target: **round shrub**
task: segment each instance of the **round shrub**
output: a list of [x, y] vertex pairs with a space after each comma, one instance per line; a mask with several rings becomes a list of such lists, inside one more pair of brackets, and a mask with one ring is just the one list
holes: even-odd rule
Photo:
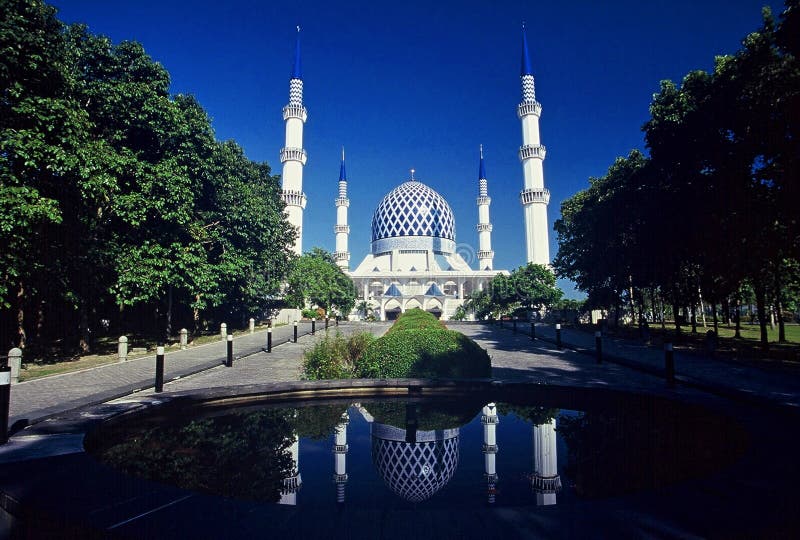
[[491, 365], [489, 355], [472, 340], [458, 332], [441, 328], [421, 328], [393, 329], [371, 344], [356, 362], [355, 371], [356, 376], [364, 378], [396, 378], [409, 377], [432, 378], [444, 377], [448, 378], [489, 377], [491, 373]]
[[401, 314], [387, 333], [391, 333], [396, 331], [412, 329], [445, 329], [446, 327], [441, 321], [431, 314], [418, 308], [414, 308]]

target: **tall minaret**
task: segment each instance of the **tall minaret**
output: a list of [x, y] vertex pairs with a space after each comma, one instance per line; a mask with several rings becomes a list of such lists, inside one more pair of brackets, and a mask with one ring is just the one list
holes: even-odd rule
[[295, 59], [292, 74], [290, 79], [289, 102], [283, 109], [283, 118], [285, 122], [285, 145], [280, 152], [280, 159], [283, 167], [282, 174], [282, 197], [286, 206], [285, 210], [288, 222], [298, 230], [293, 249], [297, 255], [302, 254], [302, 230], [303, 212], [306, 205], [306, 196], [302, 191], [303, 169], [308, 156], [303, 148], [303, 132], [304, 124], [307, 118], [307, 111], [303, 104], [303, 85], [301, 69], [300, 41], [299, 37], [300, 27], [298, 26], [297, 31]]
[[485, 477], [487, 484], [487, 502], [491, 504], [495, 503], [496, 495], [496, 485], [498, 480], [498, 476], [496, 472], [496, 456], [498, 449], [496, 442], [496, 427], [499, 422], [495, 403], [488, 403], [482, 410], [481, 422], [483, 426], [483, 444], [482, 448], [485, 458]]
[[283, 479], [283, 487], [280, 494], [280, 498], [277, 504], [288, 505], [297, 505], [297, 494], [302, 484], [302, 479], [299, 470], [299, 437], [294, 433], [291, 446], [289, 448], [289, 453], [291, 457], [293, 465], [289, 476]]
[[349, 414], [343, 413], [339, 423], [336, 427], [335, 434], [335, 441], [333, 450], [334, 456], [334, 482], [336, 485], [337, 503], [345, 503], [345, 488], [348, 478], [346, 471], [346, 455], [348, 451], [347, 436], [347, 426], [349, 423]]
[[347, 181], [346, 177], [344, 148], [342, 148], [342, 156], [338, 188], [338, 196], [335, 202], [337, 209], [337, 222], [335, 226], [336, 248], [334, 255], [335, 263], [344, 270], [348, 270], [350, 255], [348, 249], [348, 241], [350, 229], [348, 223], [348, 214], [349, 200], [347, 197]]
[[556, 505], [556, 494], [561, 488], [561, 483], [557, 468], [556, 421], [553, 417], [549, 422], [539, 425], [534, 425], [532, 429], [533, 449], [533, 473], [531, 477], [532, 488], [536, 495], [537, 505]]
[[543, 170], [543, 162], [546, 151], [544, 146], [540, 144], [539, 121], [542, 107], [535, 99], [534, 79], [531, 70], [524, 24], [523, 23], [521, 72], [522, 100], [518, 107], [518, 116], [521, 120], [523, 144], [518, 153], [523, 166], [524, 187], [519, 196], [524, 209], [527, 256], [527, 262], [550, 265], [548, 231], [547, 208], [550, 197], [549, 191], [544, 187]]
[[488, 196], [488, 187], [486, 178], [482, 145], [480, 145], [479, 184], [479, 195], [477, 199], [479, 221], [477, 228], [479, 235], [478, 270], [493, 270], [493, 252], [491, 248], [491, 235], [492, 227], [489, 217], [489, 207], [492, 199]]

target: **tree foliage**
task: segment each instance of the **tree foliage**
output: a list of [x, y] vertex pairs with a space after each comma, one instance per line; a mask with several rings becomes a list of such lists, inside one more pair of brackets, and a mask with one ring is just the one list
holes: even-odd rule
[[288, 277], [288, 287], [286, 293], [286, 300], [289, 305], [296, 308], [303, 308], [308, 304], [322, 308], [327, 311], [336, 311], [345, 316], [353, 309], [358, 293], [352, 280], [336, 264], [331, 254], [319, 248], [314, 248], [309, 252], [304, 254], [293, 262]]
[[800, 11], [798, 0], [789, 0], [778, 24], [766, 8], [762, 28], [744, 38], [741, 50], [730, 56], [717, 57], [713, 72], [695, 71], [686, 75], [680, 85], [664, 80], [650, 107], [650, 118], [643, 127], [649, 157], [634, 149], [626, 158], [618, 158], [603, 177], [590, 179], [590, 186], [562, 203], [562, 217], [555, 224], [560, 246], [553, 265], [559, 275], [575, 280], [579, 288], [589, 293], [588, 307], [618, 307], [627, 299], [633, 316], [634, 304], [643, 305], [648, 294], [674, 306], [695, 306], [702, 301], [713, 303], [731, 302], [744, 283], [752, 284], [762, 326], [762, 342], [766, 345], [766, 301], [779, 304], [787, 274], [800, 256], [798, 161], [800, 157], [800, 64], [796, 32]]
[[284, 219], [278, 184], [268, 165], [250, 161], [235, 142], [216, 142], [208, 115], [192, 96], [169, 94], [170, 74], [135, 42], [112, 43], [108, 38], [89, 33], [84, 25], [65, 26], [55, 17], [55, 9], [38, 0], [0, 0], [0, 295], [3, 342], [24, 345], [29, 341], [41, 345], [58, 334], [89, 349], [92, 332], [103, 318], [121, 331], [162, 329], [175, 318], [187, 326], [201, 324], [203, 319], [260, 315], [277, 292], [287, 272], [294, 232]]

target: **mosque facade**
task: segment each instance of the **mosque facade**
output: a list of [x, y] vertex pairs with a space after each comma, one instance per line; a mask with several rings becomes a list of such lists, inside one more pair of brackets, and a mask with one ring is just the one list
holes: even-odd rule
[[[416, 178], [414, 169], [409, 178], [379, 200], [372, 217], [371, 230], [371, 251], [356, 265], [352, 265], [348, 244], [350, 229], [348, 222], [348, 183], [343, 149], [336, 200], [335, 249], [333, 256], [338, 266], [353, 279], [359, 295], [355, 306], [367, 306], [366, 314], [380, 320], [392, 320], [407, 309], [420, 308], [444, 320], [450, 319], [473, 291], [483, 290], [495, 275], [509, 271], [493, 269], [494, 252], [491, 246], [490, 196], [481, 145], [477, 181], [478, 235], [479, 243], [477, 252], [466, 244], [457, 244], [455, 232], [455, 217], [450, 206], [442, 195]], [[539, 133], [541, 106], [535, 99], [534, 81], [523, 25], [521, 75], [522, 102], [516, 108], [522, 127], [522, 145], [518, 151], [523, 171], [523, 187], [519, 195], [524, 214], [527, 262], [549, 265], [547, 206], [551, 195], [544, 186], [543, 167], [545, 148], [541, 143]], [[283, 109], [286, 132], [285, 144], [280, 153], [282, 168], [282, 196], [286, 206], [287, 219], [298, 231], [293, 251], [302, 254], [303, 216], [307, 198], [302, 188], [303, 169], [308, 158], [303, 146], [303, 130], [307, 115], [303, 100], [303, 85], [298, 27], [295, 61], [290, 81], [289, 102]], [[364, 317], [365, 311], [358, 308], [348, 315], [352, 318]]]

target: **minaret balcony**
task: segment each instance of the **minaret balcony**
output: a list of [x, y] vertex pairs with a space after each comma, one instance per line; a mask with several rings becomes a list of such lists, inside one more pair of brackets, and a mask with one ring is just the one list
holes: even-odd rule
[[350, 233], [350, 229], [349, 225], [340, 225], [338, 224], [334, 226], [334, 231], [336, 234], [341, 233], [349, 234]]
[[478, 206], [485, 205], [489, 206], [491, 202], [491, 198], [488, 196], [480, 196], [478, 197], [477, 198], [477, 204]]
[[526, 159], [535, 158], [544, 160], [546, 153], [546, 149], [544, 145], [525, 145], [520, 147], [519, 153], [519, 157], [520, 161], [525, 161]]
[[301, 120], [305, 123], [307, 119], [307, 110], [303, 105], [299, 105], [294, 103], [290, 103], [283, 108], [283, 120], [285, 121], [290, 118], [297, 118]]
[[282, 193], [282, 199], [287, 206], [298, 206], [302, 209], [305, 209], [306, 204], [307, 200], [306, 195], [302, 191], [288, 190], [284, 190]]
[[344, 474], [334, 474], [333, 477], [333, 481], [337, 484], [343, 484], [347, 482], [348, 481], [348, 477], [347, 473], [342, 473]]
[[492, 483], [493, 484], [497, 483], [499, 476], [495, 473], [484, 473], [484, 475], [488, 483]]
[[349, 261], [350, 259], [350, 253], [348, 252], [343, 252], [337, 251], [333, 253], [333, 257], [335, 261]]
[[349, 446], [346, 444], [342, 445], [335, 445], [333, 448], [333, 453], [338, 454], [345, 454], [349, 451]]
[[498, 416], [494, 415], [482, 415], [481, 418], [481, 423], [485, 425], [490, 424], [499, 424], [500, 420]]
[[546, 477], [536, 474], [531, 475], [532, 489], [539, 493], [557, 493], [562, 488], [560, 477], [559, 475]]
[[482, 232], [491, 232], [492, 230], [492, 224], [490, 223], [479, 223], [477, 226], [477, 230], [479, 233]]
[[497, 454], [499, 449], [497, 445], [493, 445], [485, 444], [485, 442], [482, 446], [482, 452], [485, 454]]
[[479, 250], [477, 254], [479, 260], [493, 259], [495, 253], [491, 250]]
[[346, 197], [338, 197], [335, 201], [335, 205], [338, 207], [344, 206], [345, 207], [349, 207], [350, 203], [349, 199]]
[[304, 166], [307, 160], [307, 155], [305, 150], [301, 148], [285, 147], [280, 150], [280, 159], [281, 163], [288, 161], [298, 161]]
[[291, 477], [283, 479], [283, 485], [282, 494], [288, 494], [297, 492], [301, 488], [302, 482], [299, 472], [297, 474]]
[[540, 203], [549, 204], [550, 196], [549, 190], [545, 189], [526, 189], [520, 192], [520, 200], [523, 206], [524, 205], [535, 203]]
[[530, 102], [524, 102], [518, 105], [518, 116], [520, 120], [525, 116], [530, 115], [534, 115], [538, 117], [542, 114], [541, 113], [542, 107], [540, 103], [536, 101]]

